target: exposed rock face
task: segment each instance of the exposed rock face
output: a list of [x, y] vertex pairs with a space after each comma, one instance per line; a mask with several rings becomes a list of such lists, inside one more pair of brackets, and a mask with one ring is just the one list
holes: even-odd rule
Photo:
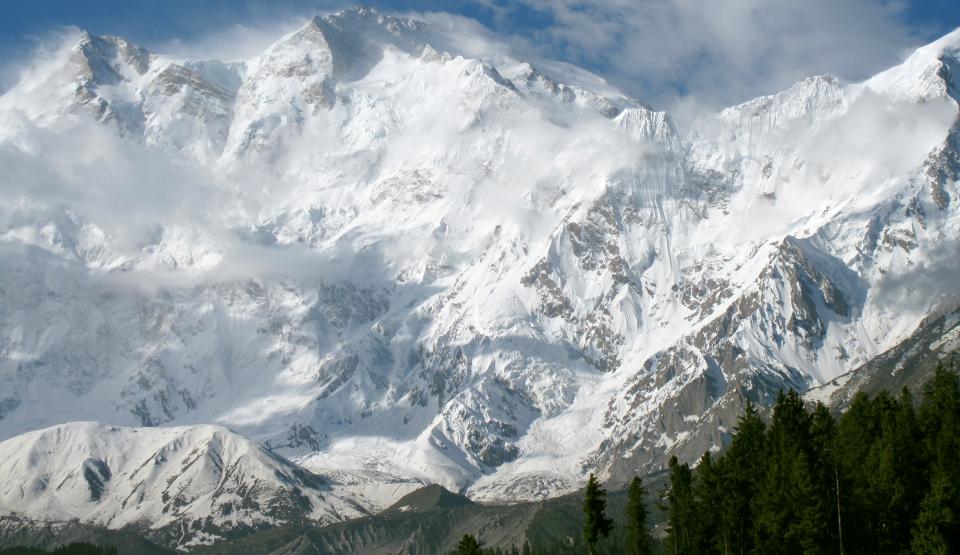
[[[479, 499], [550, 496], [573, 490], [591, 470], [616, 480], [659, 467], [673, 453], [688, 461], [726, 441], [746, 400], [767, 405], [783, 387], [807, 391], [863, 365], [905, 339], [953, 293], [959, 238], [957, 33], [920, 50], [902, 65], [855, 85], [824, 75], [704, 118], [688, 129], [581, 71], [550, 65], [548, 70], [508, 57], [474, 60], [437, 26], [361, 8], [313, 20], [256, 57], [238, 62], [172, 60], [113, 37], [84, 37], [0, 98], [0, 143], [13, 168], [3, 183], [12, 194], [0, 201], [0, 255], [17, 263], [0, 265], [0, 438], [10, 438], [41, 426], [85, 418], [138, 427], [221, 422], [320, 473], [349, 471], [388, 483], [436, 482]], [[322, 488], [280, 462], [283, 506], [237, 507], [219, 498], [209, 511], [266, 518], [341, 518], [360, 508], [316, 513]], [[83, 503], [104, 503], [123, 478], [112, 460], [90, 453], [73, 479]], [[239, 476], [245, 467], [216, 462], [206, 442], [191, 458], [220, 476]], [[191, 501], [172, 490], [150, 519], [182, 514]], [[84, 200], [89, 194], [106, 204], [123, 201], [130, 218], [105, 213]], [[366, 482], [353, 489], [374, 507], [383, 497]], [[71, 192], [53, 201], [31, 184], [36, 177], [53, 190]], [[60, 146], [66, 163], [51, 165], [38, 154]]]
[[831, 408], [844, 409], [851, 403], [855, 395], [861, 392], [872, 396], [884, 390], [896, 395], [905, 388], [915, 395], [922, 395], [922, 388], [929, 380], [939, 364], [949, 369], [960, 365], [960, 310], [954, 309], [935, 313], [926, 318], [911, 336], [900, 344], [876, 357], [868, 363], [807, 392], [806, 399], [812, 402], [821, 402]]

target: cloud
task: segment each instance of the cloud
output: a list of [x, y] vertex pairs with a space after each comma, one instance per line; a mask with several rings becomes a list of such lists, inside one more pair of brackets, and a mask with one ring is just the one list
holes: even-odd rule
[[[816, 74], [831, 73], [847, 80], [858, 80], [897, 62], [906, 51], [925, 41], [929, 29], [917, 29], [906, 23], [905, 4], [898, 0], [806, 0], [515, 0], [466, 0], [452, 4], [389, 0], [375, 3], [384, 11], [424, 10], [420, 15], [449, 29], [446, 38], [465, 54], [487, 57], [501, 53], [505, 44], [519, 57], [561, 60], [586, 67], [630, 94], [657, 107], [685, 111], [711, 110], [785, 88], [795, 81]], [[142, 41], [154, 52], [193, 58], [243, 59], [260, 53], [278, 37], [298, 27], [309, 17], [351, 5], [348, 1], [291, 1], [277, 7], [253, 1], [220, 14], [217, 10], [201, 11], [210, 21], [209, 25], [178, 23], [186, 30], [181, 38], [158, 38]], [[0, 71], [0, 90], [9, 83], [10, 70]], [[476, 15], [481, 23], [462, 14]]]
[[[527, 222], [528, 239], [544, 235], [570, 200], [569, 189], [583, 194], [606, 185], [605, 178], [644, 156], [647, 145], [631, 143], [599, 116], [563, 120], [562, 113], [545, 117], [538, 111], [508, 112], [509, 121], [496, 121], [482, 111], [461, 113], [462, 91], [454, 87], [465, 68], [453, 63], [450, 76], [429, 82], [402, 80], [377, 94], [406, 95], [394, 99], [404, 114], [382, 114], [384, 126], [398, 116], [404, 124], [383, 133], [391, 141], [363, 143], [360, 153], [350, 141], [369, 132], [362, 122], [351, 132], [346, 104], [317, 116], [307, 127], [276, 144], [280, 176], [246, 167], [229, 175], [216, 174], [217, 169], [123, 139], [107, 126], [79, 120], [74, 127], [52, 131], [23, 122], [1, 121], [12, 141], [0, 144], [0, 191], [0, 224], [8, 228], [47, 217], [27, 214], [29, 204], [76, 213], [100, 227], [113, 240], [109, 248], [132, 258], [170, 246], [174, 256], [206, 262], [196, 266], [213, 280], [233, 280], [246, 275], [263, 277], [337, 275], [352, 253], [320, 254], [295, 242], [330, 248], [325, 232], [323, 218], [355, 220], [341, 214], [322, 215], [316, 222], [302, 215], [305, 208], [318, 207], [331, 198], [365, 216], [381, 205], [362, 197], [367, 186], [389, 192], [397, 203], [417, 196], [417, 180], [410, 178], [410, 166], [449, 168], [429, 178], [429, 186], [450, 188], [449, 199], [470, 199], [468, 204], [439, 205], [444, 212], [410, 217], [398, 230], [425, 236], [417, 243], [424, 251], [406, 253], [403, 245], [392, 245], [384, 265], [407, 258], [472, 256], [500, 222]], [[798, 145], [811, 166], [828, 166], [836, 149], [857, 154], [860, 169], [888, 174], [894, 161], [914, 164], [929, 143], [927, 114], [941, 122], [936, 105], [925, 106], [912, 117], [903, 117], [910, 107], [888, 106], [865, 97], [843, 121], [809, 144]], [[427, 14], [440, 44], [483, 58], [538, 51], [540, 44], [581, 16], [600, 22], [566, 38], [567, 45], [652, 40], [623, 35], [619, 22], [602, 11], [619, 3], [601, 5], [561, 3], [543, 34], [508, 43], [475, 21], [451, 14]], [[193, 40], [153, 49], [193, 57], [246, 57], [260, 52], [280, 35], [303, 24], [301, 19], [282, 17], [254, 28], [236, 24]], [[711, 23], [720, 49], [729, 53], [728, 65], [743, 65], [764, 38], [742, 38], [750, 48], [735, 44], [733, 28], [747, 15], [728, 14], [732, 21]], [[627, 17], [642, 17], [651, 9], [654, 19], [680, 18], [677, 10], [690, 9], [690, 2], [658, 0], [637, 7], [621, 4]], [[394, 81], [397, 74], [414, 75], [399, 56], [366, 84]], [[689, 60], [698, 45], [682, 44], [682, 34], [659, 49], [674, 59]], [[620, 54], [621, 61], [635, 59], [653, 72], [680, 71], [649, 53], [635, 56]], [[861, 144], [862, 137], [902, 137], [907, 147]], [[260, 229], [284, 229], [276, 247], [256, 242]], [[498, 128], [510, 129], [493, 142], [485, 143], [473, 134]], [[716, 102], [717, 96], [699, 97], [689, 88], [688, 102]], [[707, 23], [677, 22], [689, 34]], [[318, 161], [335, 170], [317, 176], [312, 168]], [[470, 245], [463, 253], [447, 252], [446, 244]], [[422, 103], [422, 91], [429, 87], [434, 95], [429, 104]], [[436, 240], [423, 234], [426, 226], [436, 226]], [[787, 17], [751, 13], [748, 19]], [[447, 240], [445, 234], [459, 234], [464, 241]], [[406, 179], [399, 188], [390, 180], [398, 176]], [[896, 127], [904, 121], [917, 123], [912, 127]], [[481, 102], [499, 102], [494, 95]]]
[[883, 299], [891, 306], [906, 311], [911, 311], [921, 307], [935, 307], [943, 305], [955, 305], [960, 299], [960, 280], [957, 279], [960, 256], [960, 242], [953, 239], [944, 238], [940, 241], [925, 245], [921, 256], [914, 256], [915, 262], [903, 271], [887, 273], [880, 279], [872, 293], [876, 298]]
[[[114, 236], [136, 239], [148, 234], [159, 223], [203, 222], [211, 219], [205, 207], [223, 204], [222, 192], [213, 187], [213, 177], [197, 164], [160, 154], [140, 144], [122, 139], [111, 128], [81, 118], [71, 126], [54, 130], [44, 129], [24, 121], [19, 122], [17, 140], [0, 143], [0, 167], [5, 168], [0, 177], [0, 188], [4, 193], [0, 208], [9, 214], [30, 206], [48, 206], [60, 210], [69, 210], [85, 215]], [[4, 125], [17, 125], [7, 118]]]
[[[545, 15], [549, 24], [531, 34], [529, 40], [544, 53], [592, 68], [633, 95], [665, 108], [692, 96], [698, 104], [714, 109], [783, 89], [799, 79], [816, 74], [831, 73], [848, 80], [859, 80], [897, 62], [907, 50], [921, 41], [903, 20], [901, 3], [878, 0], [809, 0], [802, 2], [784, 0], [523, 0], [522, 6]], [[501, 22], [517, 10], [498, 0], [484, 0], [498, 12]]]
[[172, 39], [147, 45], [150, 50], [158, 53], [192, 59], [215, 59], [227, 61], [246, 59], [259, 55], [282, 36], [305, 25], [310, 17], [306, 15], [290, 13], [275, 16], [273, 19], [247, 23], [235, 23], [225, 27], [214, 28], [208, 32], [188, 40], [177, 37]]

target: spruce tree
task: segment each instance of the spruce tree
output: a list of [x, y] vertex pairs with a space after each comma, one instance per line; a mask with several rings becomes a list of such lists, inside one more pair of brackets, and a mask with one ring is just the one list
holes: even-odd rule
[[841, 499], [839, 453], [837, 446], [837, 421], [823, 403], [817, 403], [811, 422], [811, 433], [813, 448], [814, 473], [816, 482], [815, 486], [821, 490], [824, 516], [827, 520], [822, 545], [830, 551], [844, 554], [842, 526], [844, 505]]
[[766, 440], [766, 426], [752, 403], [748, 400], [726, 455], [727, 462], [722, 470], [725, 477], [725, 490], [722, 502], [723, 508], [720, 525], [721, 550], [725, 553], [743, 554], [753, 552], [753, 532], [755, 517], [755, 499], [764, 481], [767, 469]]
[[694, 530], [693, 546], [697, 553], [708, 555], [714, 553], [721, 553], [724, 548], [729, 548], [722, 539], [721, 528], [724, 508], [721, 500], [726, 493], [722, 478], [722, 463], [714, 459], [708, 451], [701, 458], [696, 470], [693, 488], [697, 519], [697, 524]]
[[629, 486], [627, 508], [627, 541], [626, 552], [630, 555], [646, 555], [652, 552], [652, 540], [646, 522], [648, 514], [645, 504], [646, 493], [639, 477], [634, 477]]
[[697, 510], [693, 490], [693, 475], [690, 468], [687, 464], [680, 464], [674, 455], [669, 461], [670, 475], [670, 487], [667, 493], [668, 509], [668, 527], [667, 548], [675, 555], [683, 555], [696, 553]]
[[787, 535], [791, 544], [799, 546], [802, 554], [833, 553], [829, 540], [831, 528], [830, 506], [826, 500], [827, 496], [817, 478], [817, 473], [808, 455], [802, 449], [790, 466], [791, 475], [790, 480], [794, 495], [792, 512], [795, 520], [787, 525]]
[[937, 471], [931, 479], [931, 489], [924, 499], [912, 533], [912, 549], [915, 554], [946, 555], [956, 552], [950, 548], [956, 541], [951, 532], [956, 529], [957, 522], [949, 507], [951, 492], [955, 487], [942, 472]]
[[873, 416], [880, 428], [862, 468], [864, 482], [867, 486], [867, 511], [871, 513], [868, 519], [872, 544], [868, 546], [877, 552], [892, 553], [905, 551], [909, 549], [911, 524], [919, 511], [919, 505], [927, 485], [928, 466], [926, 458], [922, 456], [922, 440], [918, 433], [912, 405], [912, 398], [907, 394], [902, 394], [899, 402], [884, 392], [874, 398]]
[[806, 415], [801, 402], [791, 395], [781, 392], [774, 407], [772, 421], [768, 436], [768, 447], [767, 451], [768, 467], [764, 482], [756, 498], [758, 513], [754, 528], [754, 535], [757, 549], [765, 553], [776, 553], [800, 550], [793, 537], [789, 537], [789, 527], [796, 517], [796, 491], [792, 467], [798, 452], [797, 445], [808, 432], [803, 430], [803, 422]]
[[865, 552], [875, 551], [875, 535], [873, 531], [873, 495], [866, 467], [872, 447], [880, 436], [880, 427], [876, 415], [875, 404], [866, 394], [858, 393], [838, 424], [836, 449], [839, 453], [840, 497], [842, 503], [841, 512], [844, 546], [857, 547]]
[[914, 545], [935, 546], [939, 537], [945, 538], [947, 549], [950, 553], [960, 552], [960, 384], [955, 373], [946, 369], [941, 363], [936, 370], [933, 378], [925, 388], [923, 401], [918, 411], [919, 424], [925, 439], [927, 455], [931, 462], [931, 478], [928, 492], [921, 505], [921, 510], [916, 522], [913, 538]]
[[472, 534], [465, 534], [458, 543], [456, 553], [458, 555], [482, 555], [482, 550], [479, 542]]
[[600, 485], [591, 472], [588, 481], [583, 508], [584, 514], [584, 539], [591, 555], [595, 553], [596, 543], [601, 535], [605, 537], [611, 532], [613, 521], [605, 516], [606, 502], [606, 492]]

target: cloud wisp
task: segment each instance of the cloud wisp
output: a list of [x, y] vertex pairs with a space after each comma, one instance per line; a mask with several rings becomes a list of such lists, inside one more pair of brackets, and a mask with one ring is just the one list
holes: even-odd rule
[[[799, 2], [783, 0], [732, 0], [717, 2], [706, 0], [522, 0], [523, 7], [542, 13], [549, 24], [520, 42], [535, 45], [542, 53], [590, 67], [638, 98], [668, 108], [682, 101], [715, 109], [786, 88], [792, 83], [812, 75], [830, 73], [848, 80], [858, 80], [897, 62], [907, 50], [922, 41], [902, 19], [903, 4], [878, 0], [852, 0], [845, 2], [818, 0]], [[496, 13], [501, 23], [515, 14], [517, 5], [496, 0], [484, 0]]]

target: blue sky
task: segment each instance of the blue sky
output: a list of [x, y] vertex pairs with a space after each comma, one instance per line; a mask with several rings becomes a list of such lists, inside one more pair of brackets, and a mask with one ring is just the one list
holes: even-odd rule
[[[953, 0], [531, 0], [369, 1], [365, 3], [387, 11], [448, 12], [479, 21], [516, 52], [573, 62], [599, 74], [627, 92], [654, 104], [669, 105], [688, 103], [717, 106], [774, 91], [808, 75], [829, 72], [854, 81], [895, 63], [906, 51], [960, 26], [960, 2]], [[7, 68], [26, 61], [37, 42], [62, 27], [75, 26], [99, 34], [119, 34], [153, 49], [202, 44], [213, 36], [278, 32], [311, 14], [348, 7], [354, 2], [306, 0], [269, 1], [259, 0], [63, 0], [9, 1], [0, 2], [0, 65]]]

